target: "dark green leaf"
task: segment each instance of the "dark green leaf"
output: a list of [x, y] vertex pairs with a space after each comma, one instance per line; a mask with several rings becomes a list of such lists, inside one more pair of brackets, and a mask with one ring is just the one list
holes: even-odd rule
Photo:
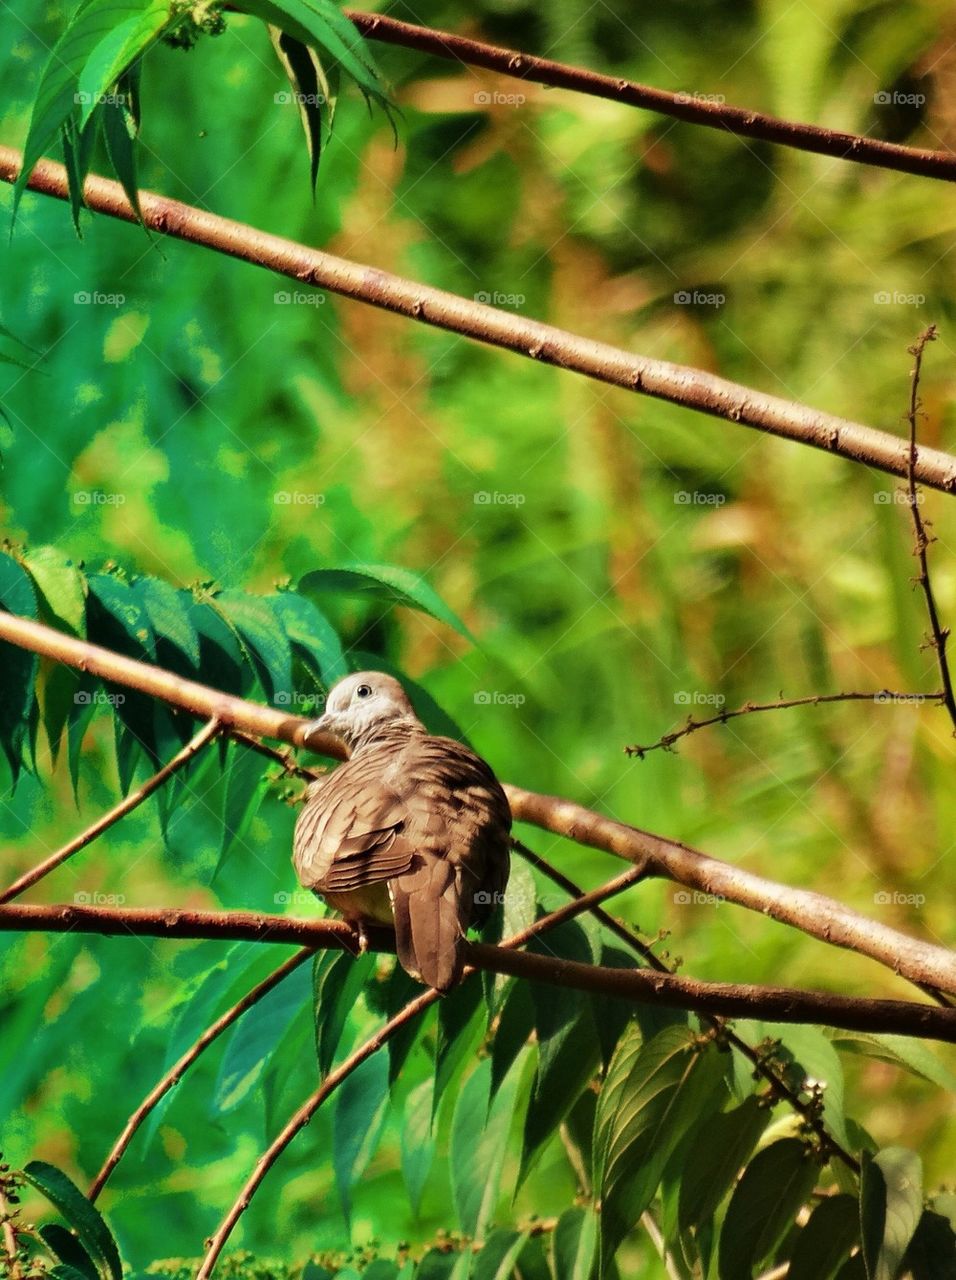
[[292, 658], [290, 644], [276, 611], [267, 600], [236, 591], [224, 591], [214, 598], [212, 605], [236, 631], [250, 654], [261, 683], [270, 701], [275, 702], [279, 693], [286, 697], [292, 690]]
[[303, 965], [295, 970], [244, 1014], [232, 1032], [220, 1067], [213, 1104], [219, 1112], [229, 1112], [239, 1104], [262, 1077], [269, 1059], [295, 1015], [309, 1000], [309, 975]]
[[351, 1220], [351, 1190], [372, 1157], [384, 1123], [388, 1101], [388, 1078], [387, 1063], [383, 1054], [376, 1052], [348, 1076], [336, 1093], [333, 1117], [333, 1162], [343, 1213], [347, 1222]]
[[235, 843], [242, 840], [265, 793], [262, 781], [267, 765], [266, 759], [258, 753], [240, 743], [230, 743], [225, 768], [225, 787], [222, 838], [219, 862], [213, 874], [213, 879], [218, 875]]
[[697, 1130], [688, 1153], [679, 1193], [679, 1221], [681, 1229], [693, 1228], [713, 1216], [719, 1204], [731, 1188], [741, 1168], [746, 1162], [770, 1118], [770, 1109], [761, 1105], [754, 1094], [736, 1108], [703, 1121]]
[[143, 609], [155, 636], [166, 640], [184, 655], [192, 667], [198, 667], [200, 660], [199, 638], [190, 617], [189, 602], [185, 595], [161, 579], [144, 577], [136, 580], [131, 587], [133, 595]]
[[480, 1062], [458, 1094], [452, 1120], [449, 1157], [452, 1194], [461, 1230], [472, 1238], [482, 1238], [495, 1210], [505, 1153], [515, 1105], [518, 1075], [511, 1076], [498, 1091], [489, 1109], [491, 1068], [488, 1058]]
[[279, 617], [290, 642], [304, 654], [312, 666], [317, 667], [325, 684], [329, 687], [348, 674], [348, 668], [337, 632], [313, 602], [295, 592], [287, 591], [267, 598]]
[[[913, 1280], [956, 1280], [956, 1196], [939, 1196], [933, 1203], [933, 1207], [924, 1211], [907, 1252], [904, 1266], [912, 1271]], [[934, 1211], [944, 1199], [954, 1203], [948, 1215]]]
[[831, 1280], [860, 1238], [860, 1221], [856, 1202], [852, 1196], [842, 1194], [825, 1198], [812, 1212], [804, 1228], [799, 1232], [791, 1259], [787, 1280]]
[[[38, 668], [38, 657], [26, 649], [0, 641], [0, 744], [9, 764], [14, 783], [19, 776], [34, 698], [34, 689]], [[11, 556], [0, 553], [0, 607], [17, 616], [36, 619], [38, 615], [36, 595], [31, 577]]]
[[136, 145], [139, 128], [139, 101], [140, 65], [137, 61], [119, 80], [113, 101], [106, 102], [102, 109], [104, 135], [111, 164], [136, 215], [142, 223], [142, 214], [140, 205]]
[[432, 1107], [433, 1079], [429, 1078], [416, 1087], [406, 1098], [401, 1134], [401, 1151], [402, 1171], [413, 1215], [417, 1217], [424, 1187], [435, 1154], [435, 1143], [432, 1134]]
[[564, 1211], [557, 1222], [553, 1236], [552, 1251], [555, 1276], [563, 1280], [589, 1280], [592, 1275], [596, 1258], [598, 1227], [596, 1216], [592, 1209], [576, 1206]]
[[59, 1169], [43, 1161], [32, 1161], [22, 1170], [26, 1180], [47, 1198], [76, 1232], [79, 1240], [96, 1265], [98, 1273], [106, 1280], [122, 1280], [122, 1266], [116, 1244], [102, 1216], [68, 1177]]
[[435, 1085], [433, 1107], [436, 1114], [445, 1091], [473, 1049], [476, 1040], [482, 1030], [482, 1019], [477, 1015], [483, 1003], [481, 984], [472, 978], [448, 993], [438, 1005], [438, 1036], [436, 1052]]
[[323, 140], [323, 132], [331, 118], [332, 108], [330, 88], [316, 51], [275, 27], [269, 27], [270, 35], [274, 48], [290, 82], [293, 98], [298, 107], [306, 138], [310, 159], [310, 183], [314, 194]]
[[208, 602], [194, 600], [189, 607], [189, 619], [199, 639], [200, 663], [200, 679], [215, 689], [237, 696], [242, 696], [250, 685], [253, 673], [251, 666], [247, 678], [244, 668], [246, 660], [242, 643], [234, 627]]
[[325, 951], [316, 954], [312, 977], [316, 1051], [320, 1074], [324, 1077], [332, 1066], [348, 1016], [362, 992], [371, 979], [376, 959], [370, 952], [356, 957], [347, 952]]
[[767, 1259], [793, 1223], [798, 1212], [804, 1205], [815, 1184], [818, 1168], [804, 1144], [797, 1138], [785, 1138], [771, 1144], [759, 1152], [745, 1170], [731, 1198], [721, 1231], [718, 1255], [718, 1273], [721, 1280], [751, 1280], [755, 1268]]
[[919, 1156], [903, 1148], [891, 1147], [879, 1151], [874, 1157], [864, 1152], [860, 1184], [860, 1209], [862, 1229], [862, 1250], [868, 1277], [872, 1280], [894, 1280], [923, 1212], [922, 1168]]
[[[407, 1021], [388, 1041], [389, 1065], [389, 1079], [390, 1087], [397, 1079], [410, 1051], [421, 1034], [427, 1018], [427, 1013]], [[422, 992], [422, 987], [411, 978], [396, 961], [387, 982], [385, 993], [385, 1011], [387, 1018], [391, 1018]]]
[[473, 1280], [509, 1280], [515, 1274], [514, 1269], [528, 1239], [527, 1233], [514, 1230], [500, 1229], [491, 1233], [474, 1261], [471, 1275]]
[[74, 1233], [57, 1223], [52, 1223], [39, 1226], [39, 1233], [44, 1242], [55, 1257], [88, 1280], [97, 1280], [98, 1272], [95, 1264]]
[[340, 595], [354, 595], [417, 609], [430, 615], [452, 627], [465, 637], [472, 639], [471, 634], [460, 619], [448, 607], [423, 577], [402, 567], [360, 563], [352, 563], [333, 569], [321, 569], [310, 572], [300, 582], [299, 589], [307, 593], [330, 593]]
[[513, 983], [506, 997], [492, 1044], [492, 1092], [497, 1090], [520, 1052], [528, 1042], [535, 1028], [534, 1009], [528, 984], [519, 980]]

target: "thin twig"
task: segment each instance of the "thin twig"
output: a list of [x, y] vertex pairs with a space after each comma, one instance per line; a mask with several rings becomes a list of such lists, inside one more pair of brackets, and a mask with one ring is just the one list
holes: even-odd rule
[[297, 762], [289, 749], [277, 749], [269, 746], [253, 736], [234, 728], [228, 730], [228, 737], [249, 749], [270, 759], [282, 767], [285, 773], [309, 782], [315, 781], [322, 776], [322, 771], [302, 766]]
[[[830, 945], [841, 946], [877, 961], [912, 982], [956, 994], [956, 957], [952, 952], [872, 920], [826, 896], [769, 880], [707, 855], [684, 844], [625, 824], [561, 797], [540, 794], [509, 784], [503, 784], [515, 818], [637, 864], [647, 864], [650, 873], [772, 917]], [[301, 746], [308, 719], [230, 696], [147, 663], [140, 662], [33, 621], [0, 611], [0, 639], [153, 697], [205, 719], [216, 715], [225, 726]], [[333, 759], [345, 759], [345, 745], [333, 736], [311, 734], [310, 747]]]
[[[903, 438], [741, 385], [696, 368], [644, 356], [354, 261], [311, 248], [144, 190], [139, 193], [143, 224], [152, 231], [215, 250], [292, 279], [299, 288], [320, 288], [423, 323], [630, 391], [808, 445], [902, 477], [906, 476], [907, 444]], [[84, 200], [89, 209], [128, 222], [138, 221], [120, 184], [92, 174], [84, 185]], [[916, 471], [921, 483], [956, 493], [956, 458], [940, 451], [921, 447]], [[70, 196], [65, 166], [41, 159], [28, 179], [28, 188], [66, 201]], [[15, 183], [22, 163], [21, 152], [0, 146], [0, 181]]]
[[919, 563], [919, 572], [916, 579], [924, 594], [931, 630], [930, 646], [935, 649], [944, 691], [944, 701], [956, 734], [956, 700], [946, 650], [950, 629], [941, 625], [929, 572], [928, 549], [931, 540], [919, 509], [921, 496], [918, 492], [916, 476], [917, 448], [917, 421], [920, 409], [919, 387], [924, 351], [929, 342], [937, 340], [936, 325], [930, 325], [908, 351], [915, 357], [911, 377], [910, 405], [906, 416], [909, 423], [909, 462], [907, 475], [909, 503], [913, 521], [915, 541], [914, 553]]
[[[301, 1106], [259, 1159], [236, 1200], [210, 1240], [207, 1250], [195, 1280], [208, 1280], [225, 1243], [269, 1170], [295, 1136], [311, 1119], [319, 1107], [352, 1072], [387, 1042], [395, 1032], [441, 997], [439, 992], [431, 989], [414, 998], [327, 1076], [320, 1086]], [[636, 883], [642, 875], [641, 868], [633, 868], [581, 899], [543, 917], [499, 945], [501, 950], [508, 951], [523, 945], [527, 941]], [[462, 981], [468, 980], [477, 970], [468, 964], [463, 971]]]
[[146, 1118], [200, 1056], [219, 1036], [282, 981], [286, 977], [314, 954], [312, 948], [304, 948], [288, 959], [213, 1022], [161, 1077], [130, 1116], [98, 1173], [92, 1183], [87, 1194], [91, 1202], [95, 1201], [112, 1172], [124, 1154], [135, 1134]]
[[916, 704], [945, 702], [946, 692], [910, 693], [884, 690], [874, 692], [851, 691], [825, 695], [816, 695], [793, 699], [786, 699], [765, 703], [746, 702], [741, 707], [731, 710], [724, 710], [712, 716], [699, 720], [689, 717], [682, 728], [668, 732], [651, 745], [628, 745], [623, 749], [627, 755], [642, 759], [650, 752], [657, 749], [670, 751], [676, 742], [704, 728], [717, 724], [723, 724], [735, 718], [755, 713], [841, 702], [860, 701], [879, 703], [899, 703]]
[[[898, 1000], [857, 997], [767, 985], [703, 981], [669, 973], [607, 968], [479, 943], [467, 943], [463, 949], [467, 963], [487, 971], [618, 998], [628, 1001], [716, 1014], [801, 1023], [815, 1023], [848, 1029], [928, 1037], [956, 1043], [956, 1010]], [[345, 921], [281, 916], [241, 911], [190, 911], [166, 908], [120, 908], [63, 904], [12, 904], [0, 907], [0, 931], [80, 932], [108, 936], [137, 936], [244, 940], [356, 951], [358, 932]], [[375, 951], [394, 952], [395, 941], [392, 929], [366, 926], [367, 947]], [[596, 899], [592, 893], [552, 914], [560, 919], [586, 909]], [[622, 886], [641, 878], [641, 868], [633, 868], [612, 883]]]
[[[726, 1041], [749, 1061], [756, 1072], [769, 1084], [774, 1095], [786, 1101], [816, 1135], [822, 1152], [836, 1156], [851, 1170], [859, 1172], [859, 1161], [838, 1143], [826, 1128], [822, 1117], [773, 1069], [772, 1060], [742, 1039], [724, 1018], [704, 1013], [699, 1016], [714, 1029], [719, 1031]], [[650, 966], [659, 972], [672, 974], [676, 971], [658, 957], [651, 946], [636, 933], [598, 906], [592, 906], [589, 911], [595, 919], [622, 940]], [[583, 890], [573, 881], [518, 840], [513, 840], [514, 847], [531, 864], [576, 899], [583, 895]]]
[[178, 771], [187, 765], [220, 731], [220, 723], [214, 716], [195, 734], [191, 740], [158, 771], [111, 809], [100, 817], [83, 832], [47, 858], [26, 872], [0, 893], [0, 904], [9, 903], [92, 842], [118, 821], [134, 810], [163, 785]]
[[854, 162], [956, 182], [956, 153], [903, 146], [903, 145], [776, 118], [766, 114], [725, 104], [717, 95], [667, 91], [439, 30], [407, 23], [384, 15], [345, 9], [346, 14], [367, 38], [410, 48], [469, 65], [482, 67], [506, 76], [588, 94], [735, 134]]
[[9, 1201], [9, 1187], [11, 1175], [7, 1171], [0, 1169], [0, 1222], [2, 1226], [3, 1253], [5, 1257], [5, 1269], [9, 1280], [23, 1280], [23, 1269], [21, 1264], [20, 1251], [15, 1224], [18, 1210]]

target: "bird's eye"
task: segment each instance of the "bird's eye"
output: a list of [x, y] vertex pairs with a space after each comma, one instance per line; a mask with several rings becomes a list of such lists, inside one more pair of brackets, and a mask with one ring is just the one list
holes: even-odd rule
[[372, 687], [366, 684], [361, 684], [356, 691], [356, 696], [360, 698], [366, 698], [372, 695]]

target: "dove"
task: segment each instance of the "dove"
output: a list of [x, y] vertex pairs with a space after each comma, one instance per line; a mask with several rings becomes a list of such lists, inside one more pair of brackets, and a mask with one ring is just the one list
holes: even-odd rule
[[381, 672], [359, 672], [340, 681], [329, 691], [324, 714], [305, 729], [304, 742], [317, 733], [332, 733], [349, 748], [349, 760], [310, 786], [295, 828], [293, 862], [299, 881], [356, 925], [394, 923], [398, 960], [412, 977], [444, 994], [459, 982], [463, 966], [462, 944], [469, 925], [480, 926], [503, 896], [509, 876], [511, 812], [508, 801], [490, 766], [461, 742], [427, 733], [398, 680]]

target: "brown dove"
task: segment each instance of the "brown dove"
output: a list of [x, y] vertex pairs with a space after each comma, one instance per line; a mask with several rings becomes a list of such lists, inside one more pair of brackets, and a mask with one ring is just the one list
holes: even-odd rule
[[380, 672], [361, 672], [343, 679], [330, 690], [324, 715], [305, 730], [304, 742], [314, 733], [329, 732], [343, 740], [351, 752], [348, 760], [327, 777], [311, 785], [295, 828], [293, 862], [300, 882], [360, 927], [364, 923], [394, 923], [398, 960], [415, 979], [444, 993], [458, 982], [463, 966], [461, 944], [468, 926], [482, 924], [505, 890], [509, 873], [511, 812], [506, 796], [488, 764], [463, 744], [446, 737], [428, 735], [398, 681]]

